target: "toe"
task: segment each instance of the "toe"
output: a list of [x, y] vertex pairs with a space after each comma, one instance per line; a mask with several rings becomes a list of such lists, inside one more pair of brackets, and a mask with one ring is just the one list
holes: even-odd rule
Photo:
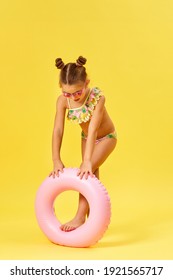
[[71, 230], [72, 231], [76, 229], [76, 227], [72, 227]]
[[67, 226], [66, 229], [66, 231], [70, 231], [70, 226]]
[[70, 226], [68, 230], [68, 231], [72, 231], [73, 230], [73, 226]]
[[61, 225], [60, 228], [63, 232], [65, 229], [65, 225]]
[[64, 227], [64, 231], [68, 232], [66, 231], [68, 231], [68, 226], [66, 224]]

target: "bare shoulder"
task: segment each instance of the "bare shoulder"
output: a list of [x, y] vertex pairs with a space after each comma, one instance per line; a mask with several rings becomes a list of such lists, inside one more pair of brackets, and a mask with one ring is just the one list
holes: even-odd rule
[[105, 95], [102, 94], [100, 97], [98, 104], [101, 104], [98, 106], [104, 106], [105, 102]]
[[106, 99], [104, 94], [102, 94], [100, 98], [101, 101], [102, 99], [102, 102], [105, 102], [105, 98]]
[[106, 96], [102, 95], [99, 97], [99, 99], [94, 111], [95, 111], [95, 114], [98, 115], [105, 109], [105, 97]]
[[66, 109], [67, 109], [67, 102], [66, 98], [62, 95], [59, 95], [57, 99], [56, 106], [57, 108]]

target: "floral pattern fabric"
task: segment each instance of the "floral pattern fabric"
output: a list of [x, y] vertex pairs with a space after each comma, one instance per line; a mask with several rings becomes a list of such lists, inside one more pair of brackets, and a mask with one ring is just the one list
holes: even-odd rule
[[94, 87], [91, 91], [86, 101], [82, 106], [78, 108], [74, 108], [72, 109], [70, 108], [67, 115], [67, 119], [70, 120], [75, 123], [80, 124], [80, 123], [89, 121], [93, 113], [94, 109], [97, 104], [99, 100], [102, 95], [102, 94], [101, 90], [97, 87]]

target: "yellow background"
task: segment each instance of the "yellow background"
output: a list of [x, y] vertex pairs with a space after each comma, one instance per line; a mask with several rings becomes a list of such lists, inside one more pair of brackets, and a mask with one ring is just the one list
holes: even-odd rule
[[[173, 94], [172, 72], [173, 60], [173, 4], [171, 0], [162, 1], [150, 0], [141, 1], [135, 0], [116, 1], [112, 0], [64, 1], [55, 0], [43, 1], [34, 1], [10, 0], [1, 2], [0, 17], [1, 40], [0, 49], [1, 106], [0, 115], [1, 122], [0, 153], [1, 157], [0, 196], [0, 259], [7, 259], [173, 259], [173, 205], [172, 201], [173, 189], [173, 128], [172, 124], [173, 118], [172, 108]], [[75, 61], [80, 54], [87, 58], [87, 71], [91, 81], [90, 86], [98, 86], [104, 91], [106, 98], [106, 106], [116, 126], [118, 134], [118, 144], [114, 152], [101, 168], [101, 180], [108, 190], [112, 204], [112, 219], [109, 229], [99, 243], [92, 248], [80, 249], [58, 246], [51, 243], [38, 227], [34, 211], [34, 202], [37, 189], [52, 169], [51, 152], [51, 142], [56, 100], [60, 92], [58, 85], [58, 71], [54, 66], [55, 58], [62, 57], [65, 63]], [[66, 126], [62, 150], [62, 157], [66, 166], [79, 166], [81, 162], [80, 147], [80, 128], [66, 122]], [[61, 204], [61, 217], [66, 221], [69, 217], [69, 208], [76, 207], [76, 193], [74, 197], [74, 202], [70, 202], [70, 196], [64, 194]]]

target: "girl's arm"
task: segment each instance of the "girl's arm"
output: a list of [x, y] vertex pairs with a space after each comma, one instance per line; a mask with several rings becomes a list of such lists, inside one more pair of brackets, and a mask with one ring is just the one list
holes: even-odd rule
[[95, 143], [95, 141], [97, 137], [97, 132], [99, 128], [101, 123], [104, 110], [105, 98], [106, 97], [102, 96], [101, 97], [97, 105], [96, 106], [91, 119], [88, 130], [88, 133], [86, 145], [84, 157], [79, 172], [77, 173], [79, 174], [81, 179], [85, 174], [85, 178], [89, 177], [88, 176], [88, 172], [91, 176], [93, 176], [92, 169], [91, 160], [94, 149]]
[[66, 108], [64, 101], [64, 97], [63, 96], [59, 96], [57, 100], [56, 107], [56, 113], [54, 123], [54, 127], [52, 137], [52, 157], [54, 168], [53, 172], [51, 172], [49, 176], [52, 175], [53, 175], [54, 178], [56, 173], [57, 177], [59, 172], [59, 171], [63, 172], [63, 168], [64, 166], [61, 160], [60, 152], [61, 148], [62, 140], [63, 139], [64, 127], [65, 116]]

